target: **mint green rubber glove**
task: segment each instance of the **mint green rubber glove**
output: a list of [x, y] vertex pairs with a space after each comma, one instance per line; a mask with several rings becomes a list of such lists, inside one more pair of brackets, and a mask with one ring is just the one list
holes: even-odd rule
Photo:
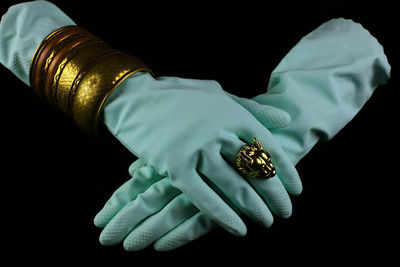
[[[156, 80], [145, 74], [137, 74], [135, 78], [126, 80], [110, 97], [111, 104], [107, 105], [105, 113], [106, 124], [132, 152], [139, 151], [138, 156], [144, 155], [147, 162], [152, 162], [159, 173], [168, 173], [173, 183], [191, 196], [209, 215], [236, 234], [243, 235], [246, 230], [244, 224], [234, 211], [204, 182], [196, 172], [198, 169], [204, 175], [211, 175], [215, 169], [216, 178], [210, 177], [215, 186], [219, 186], [225, 194], [225, 198], [234, 203], [234, 208], [240, 210], [265, 226], [271, 225], [272, 217], [268, 208], [262, 199], [262, 191], [267, 183], [257, 185], [255, 190], [226, 163], [220, 153], [231, 161], [244, 143], [238, 137], [250, 142], [254, 135], [259, 138], [270, 153], [283, 182], [291, 193], [298, 194], [301, 190], [301, 183], [294, 167], [287, 158], [280, 147], [273, 139], [270, 134], [250, 113], [227, 96], [215, 81], [203, 81], [174, 78], [161, 78]], [[54, 5], [45, 1], [35, 1], [15, 5], [4, 15], [0, 24], [0, 62], [8, 68], [27, 84], [30, 61], [38, 45], [51, 32], [65, 25], [76, 25], [73, 21]], [[266, 124], [286, 125], [290, 119], [288, 114], [272, 107], [251, 110]], [[159, 104], [164, 104], [170, 108], [167, 113], [160, 109]], [[278, 177], [275, 177], [284, 193], [284, 197], [288, 197]], [[266, 109], [269, 114], [276, 114], [269, 119], [263, 115]], [[145, 138], [140, 142], [132, 142], [135, 137]], [[231, 112], [237, 112], [238, 118], [232, 118]], [[133, 119], [128, 113], [140, 114]], [[152, 87], [154, 91], [145, 90], [147, 86]], [[184, 124], [176, 124], [179, 118]], [[177, 131], [178, 134], [171, 135], [171, 131]], [[199, 124], [210, 127], [198, 127]], [[162, 140], [157, 136], [165, 136]], [[132, 97], [132, 102], [126, 101]], [[185, 127], [179, 132], [181, 126]]]
[[[139, 159], [132, 164], [129, 170], [133, 178], [128, 181], [117, 190], [103, 208], [96, 216], [94, 221], [96, 226], [101, 227], [106, 227], [102, 232], [100, 236], [100, 242], [104, 245], [112, 245], [121, 242], [131, 230], [143, 220], [149, 216], [154, 214], [163, 208], [163, 213], [158, 215], [163, 218], [165, 224], [158, 228], [158, 230], [167, 229], [171, 229], [171, 224], [175, 226], [174, 222], [179, 221], [192, 215], [199, 212], [197, 208], [191, 204], [185, 195], [171, 185], [169, 178], [158, 174], [152, 167], [146, 166], [143, 160]], [[286, 218], [291, 215], [292, 209], [291, 201], [287, 192], [278, 177], [274, 177], [262, 182], [257, 182], [257, 180], [249, 180], [257, 190], [267, 204], [270, 210], [277, 216]], [[230, 94], [230, 96], [255, 115], [255, 117], [259, 116], [261, 121], [271, 129], [283, 126], [283, 121], [276, 119], [277, 109], [266, 105], [260, 105], [251, 100], [240, 98]], [[128, 234], [136, 239], [139, 239], [138, 246], [134, 246], [128, 239], [125, 239], [124, 246], [127, 250], [136, 250], [148, 245], [149, 239], [145, 239], [141, 234]], [[148, 238], [152, 238], [159, 237], [155, 231], [142, 233]], [[269, 227], [273, 220], [273, 216], [269, 216], [270, 224], [263, 225]], [[253, 220], [257, 221], [253, 214], [248, 214]], [[188, 208], [180, 209], [181, 206]], [[171, 209], [176, 211], [171, 213]], [[240, 214], [240, 210], [235, 211]], [[211, 226], [215, 225], [210, 223]]]
[[[257, 222], [268, 227], [272, 224], [272, 216], [262, 197], [262, 193], [269, 180], [261, 179], [244, 179], [231, 165], [235, 161], [237, 153], [246, 142], [252, 142], [253, 137], [257, 137], [271, 155], [279, 177], [288, 192], [292, 194], [299, 194], [302, 188], [300, 180], [294, 167], [269, 131], [250, 113], [226, 94], [217, 82], [209, 80], [196, 80], [171, 77], [161, 77], [155, 80], [149, 73], [140, 73], [127, 79], [116, 89], [106, 101], [104, 111], [104, 122], [112, 134], [134, 154], [145, 161], [161, 175], [169, 177], [169, 181], [173, 187], [180, 189], [194, 205], [227, 230], [238, 235], [245, 235], [246, 228], [240, 217], [228, 204], [233, 204], [237, 209]], [[103, 244], [113, 244], [122, 240], [135, 224], [140, 223], [131, 216], [121, 216], [116, 223], [111, 225], [110, 235], [103, 235]], [[220, 196], [221, 191], [226, 199]]]
[[[292, 123], [286, 128], [270, 129], [274, 136], [279, 141], [293, 163], [296, 163], [311, 150], [318, 140], [329, 140], [352, 119], [370, 97], [373, 91], [377, 86], [386, 82], [389, 77], [390, 68], [381, 46], [362, 26], [349, 20], [337, 19], [325, 23], [302, 39], [281, 62], [272, 74], [267, 93], [254, 98], [262, 107], [266, 104], [288, 111], [293, 118]], [[155, 241], [154, 248], [158, 250], [170, 250], [183, 245], [205, 234], [217, 226], [212, 220], [194, 207], [184, 195], [175, 190], [168, 203], [162, 203], [163, 195], [171, 190], [171, 186], [168, 182], [168, 177], [161, 176], [140, 159], [131, 165], [129, 172], [134, 177], [118, 189], [95, 218], [96, 225], [106, 228], [122, 215], [137, 214], [136, 202], [145, 199], [158, 199], [160, 204], [150, 216], [132, 230], [124, 240], [124, 247], [128, 250], [137, 250], [147, 246]], [[253, 103], [242, 98], [241, 101]]]

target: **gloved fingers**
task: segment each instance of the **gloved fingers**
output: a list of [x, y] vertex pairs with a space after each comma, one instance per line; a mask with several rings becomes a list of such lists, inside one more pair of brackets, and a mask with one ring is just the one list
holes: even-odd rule
[[[290, 194], [295, 195], [299, 195], [302, 191], [302, 183], [299, 175], [294, 165], [287, 156], [280, 145], [277, 143], [271, 133], [265, 129], [260, 130], [260, 136], [259, 141], [266, 146], [265, 149], [270, 153], [272, 161], [276, 169], [277, 174], [285, 188]], [[265, 135], [261, 135], [263, 131]]]
[[[276, 215], [280, 217], [286, 217], [290, 216], [292, 211], [292, 207], [291, 202], [286, 190], [277, 175], [275, 177], [268, 179], [262, 179], [246, 177], [247, 180], [254, 188], [267, 204], [270, 210]], [[240, 149], [245, 144], [234, 135], [227, 134], [224, 138], [222, 143], [221, 150], [221, 154], [224, 155], [227, 160], [233, 159], [232, 164], [233, 164], [236, 157], [237, 153]]]
[[273, 222], [273, 217], [265, 202], [263, 200], [259, 195], [244, 178], [225, 161], [220, 155], [220, 151], [211, 151], [208, 153], [213, 153], [219, 156], [207, 157], [203, 160], [204, 164], [201, 165], [198, 171], [208, 178], [232, 203], [241, 212], [256, 222], [265, 227], [270, 227]]
[[[302, 190], [302, 184], [297, 171], [293, 163], [291, 162], [282, 148], [276, 141], [270, 131], [260, 124], [251, 124], [246, 127], [236, 132], [239, 138], [248, 143], [252, 143], [255, 136], [258, 139], [265, 150], [270, 154], [272, 162], [276, 169], [277, 173], [285, 188], [290, 194], [299, 195]], [[223, 154], [230, 160], [236, 161], [236, 155], [244, 144], [240, 139], [234, 138], [234, 142], [229, 142], [229, 144], [223, 144], [221, 152]]]
[[160, 180], [165, 177], [158, 174], [155, 169], [149, 166], [139, 168], [134, 174], [133, 177], [116, 190], [111, 197], [104, 206], [94, 218], [94, 224], [98, 227], [105, 227], [114, 216], [128, 203], [137, 197], [137, 195], [143, 192], [156, 182]]
[[266, 128], [270, 129], [281, 128], [285, 127], [290, 124], [291, 120], [291, 116], [286, 112], [273, 106], [263, 105], [249, 99], [244, 102], [244, 107], [252, 113], [257, 120], [261, 122]]
[[184, 194], [180, 194], [168, 203], [162, 210], [146, 219], [128, 234], [123, 243], [124, 248], [128, 251], [136, 251], [144, 248], [148, 246], [164, 235], [169, 231], [191, 217], [199, 211], [186, 197]]
[[182, 192], [172, 186], [171, 186], [168, 178], [165, 178], [157, 182], [144, 192], [138, 195], [135, 199], [124, 206], [111, 220], [105, 227], [100, 235], [100, 243], [104, 245], [111, 245], [116, 244], [122, 241], [130, 231], [144, 219], [151, 215], [156, 213], [160, 210], [170, 201]]
[[[228, 204], [222, 200], [220, 196], [207, 185], [196, 171], [192, 170], [183, 177], [170, 177], [171, 184], [179, 188], [197, 208], [203, 212], [213, 220], [228, 231], [235, 235], [242, 236], [246, 235], [247, 229], [244, 223], [238, 214], [236, 214]], [[186, 183], [182, 183], [183, 180]]]
[[292, 204], [289, 196], [278, 176], [277, 175], [273, 177], [265, 180], [263, 179], [259, 179], [247, 178], [248, 181], [262, 197], [272, 212], [274, 214], [279, 217], [283, 218], [287, 218], [291, 216], [292, 212]]
[[193, 216], [186, 220], [175, 228], [170, 231], [163, 236], [154, 243], [154, 249], [158, 251], [166, 251], [175, 249], [184, 245], [199, 238], [208, 233], [219, 226], [214, 223], [211, 219], [202, 212], [198, 212]]
[[250, 99], [239, 97], [229, 93], [224, 92], [229, 96], [235, 101], [246, 109], [262, 124], [269, 129], [280, 128], [285, 127], [290, 124], [291, 120], [290, 114], [283, 110], [272, 106], [260, 104]]

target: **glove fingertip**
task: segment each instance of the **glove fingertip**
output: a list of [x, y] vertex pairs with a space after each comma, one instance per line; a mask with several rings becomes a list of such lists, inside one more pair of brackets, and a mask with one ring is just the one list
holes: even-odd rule
[[300, 178], [298, 182], [299, 183], [292, 184], [288, 187], [288, 191], [291, 195], [296, 196], [300, 195], [301, 194], [303, 190], [303, 186], [300, 180]]
[[160, 252], [169, 251], [176, 249], [184, 245], [186, 243], [182, 242], [174, 242], [174, 240], [165, 240], [161, 238], [153, 244], [153, 249]]
[[251, 113], [266, 127], [270, 129], [276, 128], [280, 128], [285, 127], [290, 124], [291, 120], [291, 116], [285, 111], [275, 107], [268, 105], [264, 105], [257, 102], [251, 99], [243, 98], [227, 93], [228, 96], [248, 110]]
[[93, 222], [96, 227], [100, 228], [104, 228], [106, 224], [104, 218], [100, 213], [100, 211], [94, 218]]
[[[259, 117], [259, 119], [263, 125], [270, 129], [278, 128], [282, 128], [288, 126], [291, 122], [291, 118], [290, 114], [282, 110], [269, 106], [264, 106], [258, 117]], [[268, 116], [264, 115], [268, 113]]]
[[97, 213], [93, 221], [95, 225], [96, 226], [100, 228], [104, 228], [109, 222], [113, 217], [115, 215], [115, 211], [113, 209], [109, 209], [105, 207]]
[[116, 238], [114, 233], [109, 231], [108, 232], [106, 228], [105, 230], [102, 231], [99, 237], [99, 241], [101, 245], [106, 246], [110, 246], [118, 244], [121, 240], [120, 240]]
[[153, 249], [156, 251], [162, 252], [165, 251], [173, 250], [175, 248], [169, 248], [165, 246], [161, 245], [157, 242], [155, 244], [154, 242]]
[[232, 227], [232, 233], [240, 237], [244, 237], [247, 233], [247, 228], [243, 221], [241, 221], [237, 223], [233, 229]]
[[261, 222], [260, 223], [262, 226], [266, 228], [270, 228], [273, 224], [274, 220], [272, 216], [270, 217], [272, 218], [268, 218], [268, 219]]
[[233, 217], [226, 219], [228, 220], [219, 221], [215, 221], [216, 223], [225, 229], [229, 232], [236, 236], [240, 237], [244, 237], [247, 233], [247, 228], [244, 222], [241, 220], [239, 216], [233, 216]]
[[278, 124], [279, 123], [278, 127], [284, 127], [288, 126], [291, 122], [291, 117], [289, 113], [285, 111], [281, 110], [279, 110], [279, 114], [280, 113]]
[[129, 166], [128, 171], [131, 176], [133, 176], [134, 175], [136, 171], [145, 166], [147, 166], [146, 162], [140, 158], [139, 158], [136, 160]]
[[284, 219], [285, 219], [289, 218], [292, 214], [292, 206], [290, 201], [289, 200], [289, 204], [283, 205], [281, 205], [276, 213], [275, 213], [277, 217]]
[[282, 183], [287, 191], [290, 195], [297, 196], [301, 194], [303, 189], [303, 185], [299, 175], [297, 171], [293, 165], [291, 165], [291, 167], [284, 169], [286, 170], [281, 170], [279, 177]]

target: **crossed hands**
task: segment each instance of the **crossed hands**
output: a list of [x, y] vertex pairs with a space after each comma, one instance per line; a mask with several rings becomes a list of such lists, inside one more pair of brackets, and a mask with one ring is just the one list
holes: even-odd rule
[[[237, 236], [244, 236], [247, 230], [242, 218], [246, 216], [264, 227], [272, 226], [274, 216], [286, 218], [292, 214], [291, 195], [299, 195], [303, 189], [295, 164], [310, 151], [319, 140], [329, 140], [349, 122], [369, 99], [377, 86], [386, 83], [390, 75], [390, 66], [381, 46], [373, 36], [359, 24], [346, 19], [334, 19], [325, 23], [299, 41], [282, 60], [271, 74], [267, 92], [250, 99], [241, 98], [225, 92], [216, 81], [163, 77], [155, 78], [148, 73], [138, 72], [122, 82], [107, 99], [103, 111], [104, 124], [121, 143], [139, 159], [128, 168], [132, 178], [117, 189], [94, 219], [95, 226], [104, 228], [100, 236], [100, 242], [106, 246], [122, 242], [125, 249], [130, 251], [143, 249], [153, 243], [156, 250], [172, 250], [202, 236], [218, 226]], [[47, 34], [66, 25], [75, 25], [73, 21], [54, 5], [45, 1], [34, 1], [13, 6], [3, 17], [0, 24], [0, 62], [28, 85], [30, 62], [35, 50]], [[267, 156], [257, 157], [252, 151], [242, 156], [249, 166], [273, 164], [276, 174], [271, 177], [251, 177], [252, 168], [245, 172], [239, 170], [235, 164], [243, 146], [253, 143], [255, 137], [259, 141], [253, 144]]]

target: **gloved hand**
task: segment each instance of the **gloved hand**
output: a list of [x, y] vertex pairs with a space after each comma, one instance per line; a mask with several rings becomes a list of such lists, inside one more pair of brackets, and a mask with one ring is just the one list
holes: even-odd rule
[[[268, 228], [272, 222], [272, 216], [266, 204], [261, 197], [268, 186], [270, 180], [256, 179], [244, 179], [232, 166], [238, 152], [245, 142], [252, 142], [253, 137], [257, 137], [271, 155], [281, 181], [289, 193], [299, 194], [301, 190], [301, 182], [293, 165], [268, 130], [245, 109], [225, 94], [219, 84], [213, 81], [185, 79], [170, 77], [153, 78], [150, 74], [140, 73], [123, 82], [107, 100], [104, 110], [104, 122], [112, 134], [134, 154], [142, 159], [162, 176], [168, 176], [172, 186], [182, 191], [194, 205], [223, 227], [235, 234], [244, 235], [247, 229], [241, 219], [226, 202], [231, 203], [244, 214]], [[109, 242], [121, 239], [130, 231], [130, 227], [134, 222], [123, 216], [116, 224], [121, 231], [112, 233]], [[225, 200], [218, 193], [224, 193]]]
[[[230, 98], [215, 81], [202, 81], [167, 77], [155, 79], [147, 74], [139, 73], [124, 81], [111, 95], [107, 101], [104, 113], [105, 124], [120, 141], [137, 156], [142, 157], [160, 174], [167, 175], [174, 186], [181, 189], [197, 206], [212, 218], [235, 234], [244, 235], [246, 228], [240, 218], [231, 208], [239, 210], [265, 226], [271, 226], [272, 216], [262, 198], [270, 180], [248, 180], [253, 184], [254, 188], [233, 169], [227, 161], [233, 161], [244, 141], [249, 142], [256, 136], [270, 153], [281, 180], [275, 177], [284, 198], [288, 197], [280, 181], [282, 181], [290, 193], [297, 194], [301, 192], [301, 182], [294, 167], [266, 128], [249, 112]], [[3, 17], [0, 26], [0, 39], [1, 43], [0, 62], [8, 68], [27, 84], [30, 62], [36, 48], [45, 37], [54, 30], [66, 25], [74, 25], [73, 21], [51, 3], [44, 1], [34, 1], [13, 6]], [[282, 121], [289, 118], [285, 113], [273, 108], [268, 108], [271, 115], [275, 110], [277, 120], [273, 119], [272, 123], [287, 124]], [[213, 190], [223, 191], [223, 199]], [[232, 208], [225, 201], [231, 202]]]
[[[100, 236], [100, 242], [104, 245], [109, 245], [116, 244], [122, 241], [131, 230], [146, 218], [162, 209], [164, 212], [158, 216], [165, 224], [159, 226], [158, 231], [164, 234], [163, 230], [170, 229], [178, 223], [194, 214], [200, 212], [195, 206], [194, 207], [183, 193], [172, 186], [168, 177], [163, 176], [157, 173], [154, 168], [147, 165], [143, 160], [139, 159], [131, 165], [129, 171], [133, 177], [118, 189], [95, 218], [95, 225], [99, 227], [106, 227], [102, 232]], [[276, 176], [265, 181], [249, 180], [261, 195], [271, 211], [276, 215], [283, 218], [289, 217], [292, 211], [292, 207], [290, 199], [281, 181]], [[253, 101], [248, 99], [238, 97], [227, 93], [233, 99], [234, 99], [262, 121], [264, 125], [271, 129], [287, 125], [289, 122], [278, 118], [279, 110], [267, 105], [260, 105]], [[129, 234], [134, 240], [141, 240], [137, 244], [139, 247], [133, 245], [128, 238], [125, 240], [124, 245], [127, 250], [139, 249], [147, 245], [160, 235], [153, 231], [144, 233], [145, 237], [141, 235]], [[248, 214], [253, 219], [257, 221], [253, 214]], [[269, 218], [271, 225], [273, 220], [272, 215]], [[240, 210], [234, 209], [237, 213], [241, 214]], [[210, 227], [216, 225], [210, 221]], [[230, 206], [235, 209], [235, 204]], [[271, 226], [264, 223], [264, 226]], [[170, 212], [172, 208], [175, 212]]]
[[[329, 140], [352, 119], [370, 97], [376, 86], [386, 83], [391, 69], [381, 46], [362, 26], [349, 20], [336, 19], [327, 22], [305, 37], [293, 48], [272, 73], [267, 93], [253, 98], [256, 102], [260, 103], [259, 107], [269, 105], [288, 111], [293, 118], [291, 124], [284, 128], [271, 129], [272, 134], [280, 143], [293, 163], [296, 163], [311, 150], [318, 140]], [[143, 161], [139, 159], [131, 165], [129, 172], [134, 177], [118, 189], [95, 218], [95, 224], [100, 227], [105, 227], [100, 239], [116, 230], [116, 225], [122, 217], [143, 218], [142, 223], [129, 226], [132, 230], [123, 241], [126, 250], [137, 250], [145, 247], [155, 241], [154, 248], [158, 250], [170, 250], [183, 245], [207, 233], [216, 226], [208, 216], [197, 210], [181, 192], [172, 189], [167, 177], [160, 175]], [[152, 200], [145, 214], [140, 209], [140, 202]], [[271, 196], [280, 190], [274, 190], [273, 179], [271, 179], [269, 189], [265, 194]], [[279, 203], [279, 198], [270, 197], [268, 203]], [[162, 200], [169, 195], [169, 203]]]

